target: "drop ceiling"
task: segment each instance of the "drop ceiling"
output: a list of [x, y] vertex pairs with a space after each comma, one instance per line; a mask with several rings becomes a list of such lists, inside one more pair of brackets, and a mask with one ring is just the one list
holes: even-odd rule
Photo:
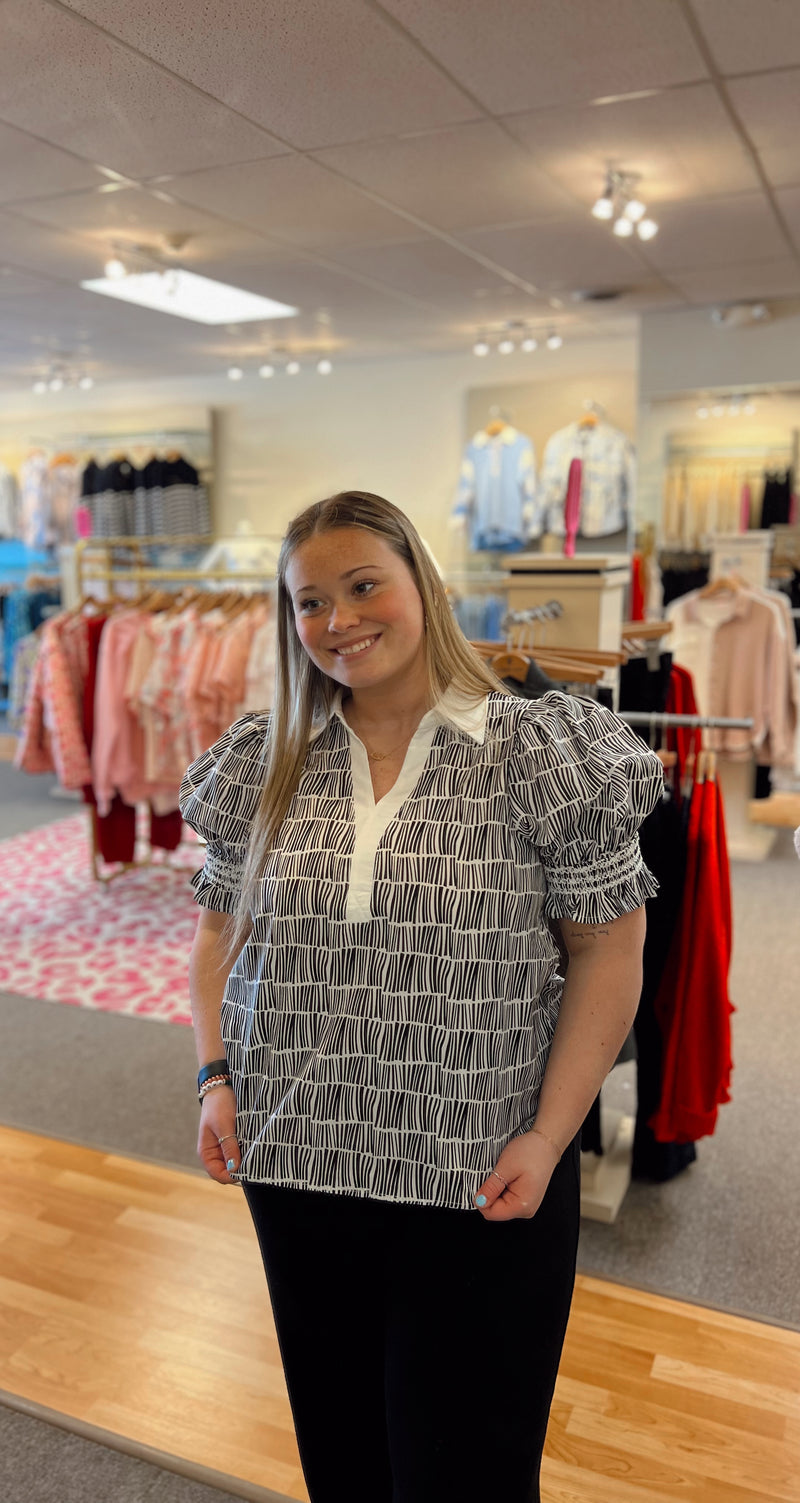
[[[633, 332], [636, 314], [747, 299], [790, 300], [800, 295], [800, 4], [793, 0], [557, 0], [223, 0], [204, 6], [185, 0], [0, 0], [0, 391], [23, 388], [60, 358], [102, 380], [218, 373], [231, 363], [256, 364], [274, 351], [332, 353], [341, 360], [467, 350], [481, 330], [498, 334], [509, 323], [581, 338]], [[146, 264], [178, 265], [299, 307], [291, 320], [213, 330], [96, 297], [78, 284], [99, 275], [112, 247], [144, 253]], [[642, 176], [639, 192], [662, 227], [655, 241], [622, 243], [589, 214], [610, 165]], [[598, 306], [576, 299], [588, 290], [621, 294]]]

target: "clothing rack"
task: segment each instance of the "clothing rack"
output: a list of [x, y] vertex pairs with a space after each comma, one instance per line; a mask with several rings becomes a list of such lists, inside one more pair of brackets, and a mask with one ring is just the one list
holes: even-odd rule
[[[86, 557], [93, 550], [127, 549], [135, 553], [141, 546], [182, 547], [196, 545], [208, 545], [212, 540], [209, 535], [187, 535], [148, 537], [114, 537], [103, 539], [82, 539], [75, 545], [74, 556], [78, 595], [82, 597], [86, 594], [85, 585], [92, 580], [105, 582], [112, 585], [116, 583], [132, 583], [139, 586], [137, 599], [144, 593], [142, 586], [169, 582], [182, 583], [204, 581], [224, 582], [233, 587], [239, 582], [249, 579], [262, 581], [266, 585], [271, 585], [274, 581], [266, 579], [264, 569], [204, 569], [198, 566], [166, 568], [142, 562], [114, 565], [107, 557], [104, 563]], [[247, 542], [274, 541], [272, 535], [248, 535]]]
[[671, 714], [666, 712], [620, 711], [617, 716], [634, 727], [691, 727], [701, 729], [735, 729], [748, 730], [753, 728], [753, 719], [740, 719], [694, 715]]

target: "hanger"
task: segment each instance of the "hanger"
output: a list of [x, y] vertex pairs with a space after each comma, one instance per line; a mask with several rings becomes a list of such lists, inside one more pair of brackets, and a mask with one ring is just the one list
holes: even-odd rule
[[742, 581], [736, 576], [732, 574], [719, 577], [712, 581], [699, 591], [699, 598], [708, 599], [723, 593], [739, 594], [744, 586]]

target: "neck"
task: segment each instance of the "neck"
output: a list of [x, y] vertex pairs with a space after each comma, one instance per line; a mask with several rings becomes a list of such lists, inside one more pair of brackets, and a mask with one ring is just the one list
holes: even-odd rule
[[400, 734], [410, 729], [412, 733], [432, 704], [427, 685], [408, 683], [398, 688], [397, 684], [378, 685], [373, 688], [353, 692], [343, 699], [343, 711], [348, 722], [361, 727], [367, 732], [373, 730], [378, 733], [396, 730]]

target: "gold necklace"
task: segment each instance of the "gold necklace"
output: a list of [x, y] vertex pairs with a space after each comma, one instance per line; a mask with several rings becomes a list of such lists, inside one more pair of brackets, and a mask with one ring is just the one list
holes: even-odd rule
[[386, 752], [371, 752], [363, 742], [369, 761], [380, 762], [389, 758], [403, 746], [407, 744], [405, 741], [400, 743], [394, 748]]

